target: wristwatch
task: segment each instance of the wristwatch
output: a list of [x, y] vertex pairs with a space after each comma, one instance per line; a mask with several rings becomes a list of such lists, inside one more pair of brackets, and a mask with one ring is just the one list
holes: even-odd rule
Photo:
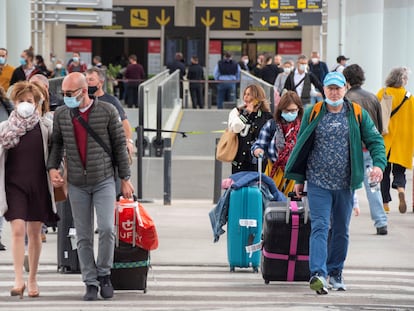
[[122, 178], [122, 180], [127, 181], [130, 179], [130, 176], [126, 176]]

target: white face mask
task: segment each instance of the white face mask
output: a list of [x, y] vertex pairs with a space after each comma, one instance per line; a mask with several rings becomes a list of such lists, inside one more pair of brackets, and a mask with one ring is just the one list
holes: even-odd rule
[[291, 72], [291, 68], [290, 67], [286, 67], [282, 70], [284, 70], [284, 73], [289, 74]]
[[61, 69], [62, 68], [62, 64], [56, 64], [56, 67], [57, 69]]
[[301, 64], [300, 63], [299, 68], [301, 71], [306, 71], [307, 67], [307, 65], [305, 64]]
[[249, 62], [249, 59], [244, 59], [243, 61], [246, 66]]
[[32, 104], [28, 102], [20, 102], [17, 106], [16, 110], [19, 115], [23, 118], [27, 118], [31, 116], [34, 112], [35, 110], [35, 106]]
[[311, 58], [311, 62], [314, 64], [318, 63], [319, 59], [317, 58]]

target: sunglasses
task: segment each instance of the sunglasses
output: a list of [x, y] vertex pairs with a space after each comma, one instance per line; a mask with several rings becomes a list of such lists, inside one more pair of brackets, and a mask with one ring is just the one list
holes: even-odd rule
[[81, 89], [83, 88], [78, 88], [78, 89], [71, 91], [62, 91], [61, 94], [62, 96], [67, 97], [73, 97], [76, 92]]

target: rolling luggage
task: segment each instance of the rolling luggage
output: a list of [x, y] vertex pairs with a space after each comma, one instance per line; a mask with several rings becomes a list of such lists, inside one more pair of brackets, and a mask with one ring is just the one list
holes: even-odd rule
[[57, 223], [58, 232], [57, 243], [57, 249], [58, 267], [58, 271], [62, 273], [80, 273], [80, 265], [76, 248], [76, 242], [75, 231], [73, 222], [73, 218], [69, 199], [56, 203], [57, 207], [58, 214], [60, 219]]
[[[263, 197], [260, 189], [261, 185], [261, 178], [259, 178], [259, 186], [254, 186], [244, 187], [234, 190], [230, 193], [227, 226], [227, 246], [228, 260], [230, 267], [230, 271], [234, 271], [235, 267], [246, 268], [252, 267], [254, 272], [258, 272], [258, 268], [260, 264], [260, 252], [247, 251], [246, 247], [260, 243], [261, 238], [263, 215]], [[261, 172], [261, 158], [259, 164], [259, 172]]]
[[310, 277], [309, 264], [309, 240], [311, 229], [310, 219], [308, 215], [309, 211], [306, 196], [301, 201], [297, 201], [290, 195], [287, 202], [270, 202], [264, 213], [263, 238], [261, 269], [263, 278], [267, 284], [271, 281], [308, 281]]
[[[136, 228], [136, 216], [135, 209], [138, 203], [134, 197], [135, 200], [118, 199], [115, 210], [115, 221], [116, 243], [114, 251], [113, 265], [111, 269], [111, 281], [115, 290], [142, 290], [145, 294], [147, 290], [147, 276], [150, 263], [149, 251], [135, 245], [137, 233]], [[129, 227], [132, 232], [132, 244], [127, 243], [119, 240], [119, 228], [121, 225], [124, 229]], [[126, 208], [134, 209], [133, 215], [133, 219], [125, 220], [120, 223], [119, 218], [119, 213]]]

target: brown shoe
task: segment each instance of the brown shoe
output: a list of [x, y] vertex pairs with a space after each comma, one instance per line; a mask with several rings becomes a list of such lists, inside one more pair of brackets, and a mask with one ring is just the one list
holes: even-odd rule
[[41, 233], [41, 239], [43, 243], [46, 243], [47, 240], [46, 235], [45, 233]]
[[400, 213], [405, 213], [407, 209], [407, 207], [405, 199], [405, 195], [404, 190], [400, 190], [402, 188], [399, 188], [398, 197], [399, 195], [399, 209]]
[[388, 214], [390, 210], [389, 205], [389, 203], [383, 203], [383, 207], [384, 211]]

